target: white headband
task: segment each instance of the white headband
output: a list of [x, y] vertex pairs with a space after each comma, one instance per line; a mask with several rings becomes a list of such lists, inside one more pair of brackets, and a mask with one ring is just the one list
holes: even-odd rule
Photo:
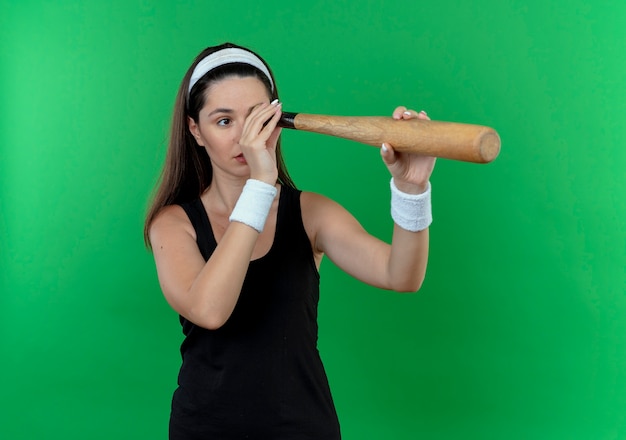
[[257, 68], [268, 78], [273, 92], [274, 85], [268, 69], [265, 65], [259, 58], [249, 51], [237, 48], [225, 48], [209, 55], [200, 61], [196, 66], [190, 79], [188, 93], [189, 93], [198, 80], [208, 72], [223, 65], [231, 63], [244, 63]]

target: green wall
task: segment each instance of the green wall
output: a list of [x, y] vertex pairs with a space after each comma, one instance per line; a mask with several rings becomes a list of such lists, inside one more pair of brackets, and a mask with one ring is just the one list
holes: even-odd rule
[[[8, 439], [164, 439], [179, 360], [180, 327], [159, 290], [150, 253], [142, 245], [142, 221], [148, 198], [163, 160], [170, 113], [177, 86], [191, 60], [203, 47], [229, 40], [257, 49], [273, 65], [286, 111], [348, 115], [388, 115], [398, 103], [428, 111], [433, 119], [484, 124], [497, 128], [503, 140], [501, 156], [489, 166], [439, 160], [433, 178], [434, 215], [431, 260], [423, 290], [417, 295], [400, 295], [369, 288], [339, 272], [329, 261], [323, 264], [320, 343], [346, 440], [387, 439], [626, 439], [626, 129], [623, 122], [626, 111], [626, 3], [622, 1], [503, 0], [414, 2], [382, 1], [237, 2], [191, 1], [0, 1], [0, 403], [0, 437]], [[290, 170], [300, 188], [324, 193], [348, 207], [370, 231], [388, 239], [390, 231], [388, 177], [375, 148], [310, 133], [285, 132], [284, 143]]]

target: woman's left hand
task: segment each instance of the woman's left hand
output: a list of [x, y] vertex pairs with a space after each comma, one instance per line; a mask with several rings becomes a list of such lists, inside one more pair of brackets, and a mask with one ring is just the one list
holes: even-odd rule
[[[435, 164], [435, 158], [433, 157], [409, 153], [403, 153], [395, 151], [392, 145], [385, 143], [381, 149], [381, 156], [393, 177], [396, 187], [403, 192], [417, 194], [425, 191]], [[392, 117], [397, 120], [407, 120], [416, 118], [426, 120], [431, 120], [424, 111], [418, 112], [410, 110], [403, 106], [399, 106], [394, 111]]]

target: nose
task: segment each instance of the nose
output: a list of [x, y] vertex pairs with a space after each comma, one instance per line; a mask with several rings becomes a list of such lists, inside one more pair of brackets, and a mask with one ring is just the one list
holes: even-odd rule
[[235, 128], [233, 129], [232, 133], [233, 137], [233, 141], [237, 144], [239, 144], [242, 135], [243, 129], [243, 120], [241, 123], [237, 123]]

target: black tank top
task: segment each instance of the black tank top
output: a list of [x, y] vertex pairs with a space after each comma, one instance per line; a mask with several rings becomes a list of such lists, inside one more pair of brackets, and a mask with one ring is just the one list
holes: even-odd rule
[[[317, 348], [317, 308], [319, 297], [319, 275], [315, 265], [310, 242], [303, 226], [300, 205], [300, 191], [282, 185], [279, 201], [274, 242], [266, 255], [251, 262], [236, 307], [227, 322], [218, 330], [206, 330], [180, 317], [185, 338], [181, 346], [182, 362], [178, 380], [178, 387], [174, 394], [170, 422], [170, 439], [245, 439], [334, 440], [340, 438], [339, 426], [326, 375]], [[196, 231], [199, 248], [206, 261], [215, 249], [216, 243], [206, 211], [199, 199], [183, 206]]]

